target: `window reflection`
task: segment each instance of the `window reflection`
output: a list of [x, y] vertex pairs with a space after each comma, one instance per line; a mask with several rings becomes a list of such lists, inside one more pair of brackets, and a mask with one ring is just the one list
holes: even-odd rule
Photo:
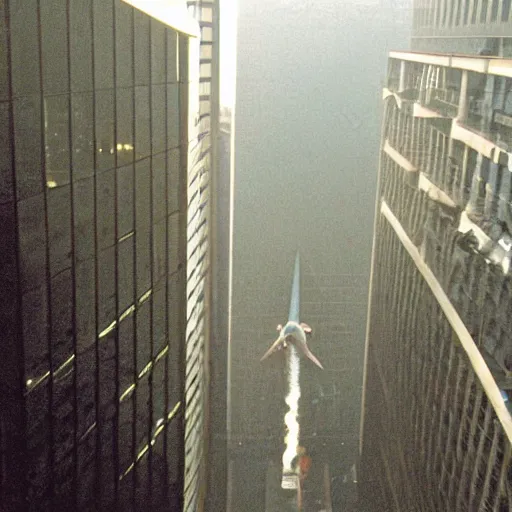
[[50, 271], [53, 276], [71, 266], [71, 197], [69, 185], [56, 188], [48, 191], [47, 198], [48, 220], [48, 235], [50, 243]]
[[93, 93], [72, 94], [72, 157], [73, 179], [76, 180], [93, 174], [94, 164], [94, 157], [93, 153], [94, 149], [93, 140]]
[[133, 223], [134, 217], [133, 205], [134, 191], [133, 192], [134, 182], [133, 177], [134, 169], [133, 165], [127, 165], [117, 169], [117, 202], [118, 206], [117, 225], [117, 232], [120, 239], [126, 236], [133, 231], [134, 227]]
[[12, 200], [14, 195], [13, 184], [13, 175], [11, 165], [12, 151], [10, 145], [10, 141], [9, 104], [7, 103], [0, 102], [0, 146], [2, 150], [0, 153], [0, 204], [2, 204]]
[[133, 161], [134, 153], [133, 123], [134, 95], [134, 88], [123, 88], [116, 91], [117, 113], [116, 135], [117, 137], [116, 147], [117, 157], [117, 165], [120, 166], [127, 164]]
[[21, 199], [32, 196], [42, 191], [42, 171], [41, 148], [41, 105], [39, 96], [30, 96], [13, 101], [14, 111], [14, 127], [16, 170], [16, 182], [18, 199]]
[[91, 6], [92, 0], [82, 0], [79, 2], [69, 2], [69, 12], [70, 28], [69, 32], [70, 42], [70, 56], [71, 88], [73, 92], [82, 91], [93, 91], [92, 76], [92, 45]]
[[113, 90], [97, 90], [95, 94], [96, 142], [96, 168], [101, 170], [104, 169], [110, 169], [114, 167], [114, 155], [115, 151], [114, 136], [114, 95]]
[[69, 168], [70, 164], [69, 145], [69, 124], [68, 95], [62, 95], [44, 98], [45, 160], [46, 183], [49, 188], [53, 188], [64, 184], [69, 183]]
[[152, 152], [153, 154], [157, 154], [166, 150], [166, 127], [165, 90], [166, 85], [160, 85], [152, 86], [151, 93], [151, 130]]
[[56, 38], [56, 34], [65, 34], [67, 29], [66, 8], [66, 0], [55, 0], [52, 2], [40, 2], [40, 20], [42, 36], [42, 56], [43, 88], [45, 95], [52, 94], [57, 94], [67, 92], [69, 87], [68, 52], [67, 38], [62, 36]]
[[149, 99], [149, 87], [145, 86], [140, 86], [135, 88], [135, 158], [139, 160], [149, 155], [150, 151], [150, 122]]
[[150, 24], [149, 18], [141, 12], [136, 9], [134, 11], [134, 28], [135, 76], [135, 85], [148, 85], [150, 78], [150, 34], [149, 30]]

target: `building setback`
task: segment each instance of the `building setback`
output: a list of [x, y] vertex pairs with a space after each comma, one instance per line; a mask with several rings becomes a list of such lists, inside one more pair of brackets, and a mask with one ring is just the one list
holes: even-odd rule
[[0, 132], [2, 139], [0, 194], [1, 247], [0, 281], [3, 297], [0, 315], [0, 503], [4, 510], [144, 510], [201, 510], [206, 488], [199, 485], [206, 467], [207, 447], [204, 432], [207, 416], [209, 312], [205, 298], [211, 293], [209, 228], [208, 175], [211, 160], [210, 123], [205, 127], [200, 104], [200, 36], [204, 20], [184, 2], [154, 3], [114, 0], [9, 1], [0, 8], [1, 61], [0, 66]]
[[[512, 510], [512, 421], [508, 399], [512, 391], [512, 349], [509, 315], [512, 299], [510, 261], [512, 254], [512, 60], [504, 57], [510, 47], [510, 1], [415, 2], [413, 45], [418, 52], [392, 52], [389, 57], [388, 76], [384, 92], [384, 108], [366, 346], [359, 471], [358, 477], [362, 510], [468, 511]], [[467, 37], [471, 33], [480, 40], [479, 51], [474, 51], [475, 41]]]

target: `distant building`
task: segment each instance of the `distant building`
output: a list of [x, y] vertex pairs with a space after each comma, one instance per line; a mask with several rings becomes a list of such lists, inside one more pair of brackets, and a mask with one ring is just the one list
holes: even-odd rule
[[[217, 159], [212, 134], [219, 130], [218, 89], [214, 85], [218, 43], [214, 42], [218, 3], [156, 2], [109, 0], [26, 2], [9, 0], [0, 9], [0, 121], [2, 143], [0, 198], [1, 245], [0, 372], [0, 509], [5, 510], [202, 510], [208, 490], [206, 483], [210, 382], [212, 324], [229, 325], [228, 310], [221, 319], [212, 320], [211, 303], [217, 267], [210, 257], [214, 242], [210, 198], [217, 195], [209, 177]], [[226, 481], [219, 476], [215, 493], [221, 493]], [[226, 367], [222, 358], [214, 364]], [[213, 74], [209, 90], [207, 77]]]
[[445, 52], [473, 54], [483, 51], [489, 51], [494, 55], [502, 55], [508, 58], [512, 57], [512, 4], [510, 0], [415, 0], [413, 10], [413, 24], [412, 49], [416, 51], [437, 52]]
[[[185, 452], [189, 455], [185, 465], [185, 511], [226, 510], [227, 456], [228, 365], [231, 312], [230, 313], [232, 230], [232, 204], [234, 161], [231, 155], [234, 138], [234, 103], [227, 112], [221, 108], [221, 85], [234, 90], [235, 70], [221, 64], [221, 20], [224, 20], [222, 35], [236, 29], [226, 23], [235, 24], [237, 19], [230, 14], [221, 15], [221, 9], [233, 9], [233, 4], [220, 0], [188, 0], [189, 11], [199, 22], [201, 33], [199, 44], [198, 97], [195, 139], [189, 139], [193, 160], [189, 169], [188, 268], [188, 282], [187, 289], [188, 305], [186, 393], [187, 407]], [[221, 69], [229, 69], [229, 74], [221, 75]], [[223, 44], [236, 44], [235, 40]]]
[[391, 52], [384, 95], [384, 111], [368, 317], [358, 483], [363, 510], [467, 511], [508, 510], [512, 509], [512, 419], [504, 399], [512, 388], [512, 347], [509, 314], [512, 296], [510, 260], [512, 255], [512, 60], [510, 55], [512, 14], [509, 1], [417, 1], [414, 8], [413, 47], [417, 52]]

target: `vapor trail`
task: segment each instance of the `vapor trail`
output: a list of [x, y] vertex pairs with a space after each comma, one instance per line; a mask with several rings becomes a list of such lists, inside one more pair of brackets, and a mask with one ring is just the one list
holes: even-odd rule
[[300, 386], [299, 382], [300, 372], [300, 365], [299, 356], [294, 346], [290, 344], [289, 348], [289, 352], [287, 360], [288, 380], [288, 392], [285, 401], [289, 409], [284, 418], [287, 431], [285, 438], [285, 442], [286, 448], [282, 458], [283, 466], [283, 471], [287, 472], [292, 470], [291, 466], [293, 458], [296, 456], [299, 439], [298, 407], [300, 395]]

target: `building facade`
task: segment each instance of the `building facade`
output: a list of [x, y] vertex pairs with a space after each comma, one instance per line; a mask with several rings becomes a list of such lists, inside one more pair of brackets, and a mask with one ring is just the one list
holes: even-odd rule
[[200, 17], [186, 2], [84, 1], [12, 1], [4, 2], [0, 10], [1, 57], [0, 94], [2, 149], [0, 208], [2, 224], [1, 285], [4, 297], [0, 318], [2, 336], [0, 371], [0, 504], [4, 510], [109, 510], [202, 510], [206, 492], [205, 475], [208, 444], [204, 437], [208, 412], [209, 322], [208, 298], [212, 287], [210, 258], [208, 180], [212, 157], [210, 133], [215, 122], [205, 124], [202, 98], [208, 10], [215, 5], [201, 6]]
[[512, 58], [512, 12], [510, 0], [415, 0], [413, 10], [413, 24], [412, 49], [417, 51], [462, 53], [471, 54], [482, 52], [494, 55], [502, 55]]
[[[510, 275], [511, 242], [512, 110], [512, 60], [502, 57], [509, 44], [510, 28], [501, 32], [497, 27], [510, 27], [510, 2], [416, 2], [413, 47], [423, 51], [390, 53], [384, 107], [366, 345], [359, 470], [358, 477], [362, 510], [411, 510], [424, 511], [509, 510], [512, 506], [512, 425], [508, 397], [512, 390], [512, 351], [508, 313], [512, 299]], [[474, 41], [467, 38], [472, 22], [474, 34], [488, 42], [498, 39], [499, 44], [472, 55], [459, 55], [458, 48], [469, 54]]]

